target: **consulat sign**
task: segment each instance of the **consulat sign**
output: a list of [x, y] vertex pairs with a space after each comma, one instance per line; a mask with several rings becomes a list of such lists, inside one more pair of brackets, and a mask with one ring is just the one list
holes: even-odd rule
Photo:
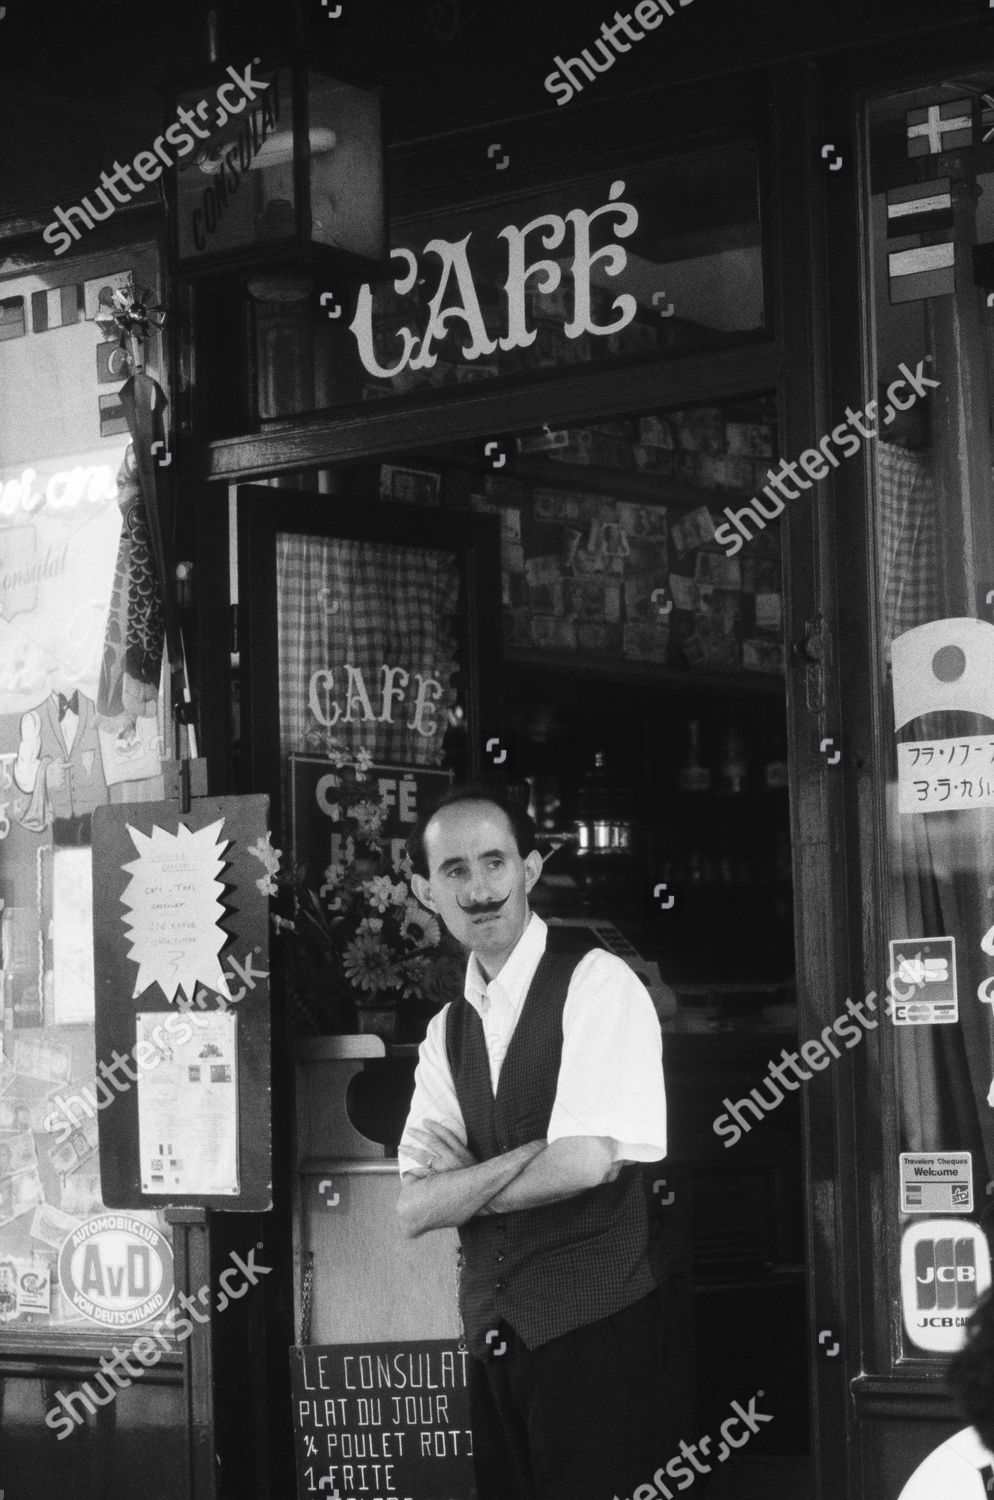
[[[400, 356], [392, 367], [379, 364], [374, 346], [373, 291], [369, 283], [361, 287], [351, 328], [364, 367], [373, 376], [390, 380], [405, 370], [430, 370], [438, 361], [434, 346], [449, 336], [452, 324], [461, 324], [469, 338], [461, 353], [466, 361], [534, 344], [538, 330], [528, 323], [530, 281], [541, 295], [551, 295], [562, 285], [566, 256], [571, 253], [568, 269], [573, 285], [573, 316], [563, 324], [564, 335], [573, 340], [584, 334], [605, 336], [618, 333], [634, 319], [638, 304], [632, 293], [621, 293], [613, 302], [614, 319], [606, 323], [594, 322], [591, 272], [600, 265], [602, 277], [620, 277], [627, 265], [626, 250], [614, 240], [596, 249], [592, 247], [592, 225], [603, 216], [616, 216], [615, 239], [629, 238], [638, 227], [638, 212], [632, 204], [621, 201], [626, 183], [616, 180], [609, 189], [608, 202], [590, 213], [576, 208], [565, 215], [543, 214], [521, 227], [510, 225], [499, 231], [496, 239], [506, 241], [506, 276], [503, 287], [507, 309], [504, 336], [493, 338], [486, 328], [469, 253], [472, 231], [456, 243], [435, 237], [422, 248], [421, 257], [434, 257], [439, 265], [437, 284], [429, 305], [423, 336], [404, 325], [396, 330]], [[397, 296], [409, 296], [428, 270], [421, 258], [408, 248], [396, 248], [391, 255], [406, 268], [392, 286]], [[535, 242], [548, 251], [559, 251], [560, 258], [536, 255]]]
[[59, 1282], [63, 1297], [89, 1321], [116, 1328], [139, 1326], [160, 1316], [169, 1307], [174, 1285], [172, 1252], [169, 1243], [156, 1227], [133, 1214], [110, 1212], [90, 1217], [69, 1234], [60, 1248], [58, 1263]]
[[[178, 255], [186, 263], [219, 251], [253, 244], [274, 226], [263, 227], [268, 199], [282, 200], [284, 191], [293, 192], [288, 183], [263, 182], [263, 169], [276, 167], [292, 173], [292, 133], [279, 131], [281, 103], [288, 100], [289, 75], [276, 72], [263, 78], [253, 76], [251, 64], [241, 76], [229, 67], [228, 72], [236, 85], [241, 87], [243, 97], [232, 105], [227, 97], [234, 84], [226, 81], [217, 91], [217, 100], [207, 106], [192, 93], [178, 113], [200, 141], [208, 141], [187, 161], [176, 160], [177, 187], [176, 226]], [[205, 110], [208, 124], [221, 127], [213, 132], [203, 126]], [[223, 106], [215, 113], [214, 102]], [[188, 146], [176, 156], [185, 156]]]

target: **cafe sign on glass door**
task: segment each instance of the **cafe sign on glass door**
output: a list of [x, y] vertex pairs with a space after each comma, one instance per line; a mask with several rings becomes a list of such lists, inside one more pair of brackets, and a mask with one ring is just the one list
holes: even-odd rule
[[[317, 723], [326, 728], [359, 720], [374, 723], [394, 724], [394, 703], [400, 703], [399, 713], [412, 712], [405, 726], [420, 736], [431, 737], [438, 733], [440, 723], [431, 713], [432, 706], [437, 704], [445, 692], [444, 684], [429, 672], [408, 671], [397, 665], [381, 664], [368, 685], [361, 666], [345, 663], [336, 688], [336, 673], [329, 667], [311, 673], [308, 686], [308, 705]], [[407, 691], [412, 680], [418, 686]], [[369, 689], [377, 699], [375, 705]]]
[[[522, 227], [509, 225], [499, 231], [496, 239], [505, 241], [506, 276], [503, 288], [506, 305], [505, 331], [499, 339], [490, 336], [485, 322], [469, 253], [472, 231], [456, 243], [436, 237], [423, 246], [422, 257], [435, 256], [440, 264], [437, 284], [427, 308], [427, 322], [422, 336], [407, 326], [398, 326], [399, 360], [389, 368], [380, 364], [375, 349], [373, 291], [368, 282], [360, 289], [355, 316], [351, 326], [365, 370], [379, 378], [392, 379], [404, 370], [430, 369], [437, 363], [435, 347], [449, 336], [451, 323], [463, 324], [469, 340], [462, 350], [462, 358], [469, 362], [502, 351], [528, 347], [536, 340], [537, 329], [529, 324], [529, 281], [534, 279], [534, 290], [547, 296], [560, 288], [565, 272], [573, 278], [573, 313], [562, 329], [568, 338], [615, 335], [634, 319], [638, 305], [636, 297], [627, 291], [614, 299], [611, 310], [618, 315], [609, 323], [594, 322], [592, 271], [600, 265], [601, 276], [620, 277], [627, 265], [626, 250], [614, 241], [593, 249], [591, 229], [595, 221], [605, 215], [617, 215], [614, 233], [619, 240], [632, 236], [640, 219], [634, 205], [620, 201], [626, 184], [616, 180], [610, 187], [607, 203], [589, 213], [582, 209], [540, 215]], [[409, 248], [395, 248], [391, 258], [404, 263], [404, 272], [392, 285], [398, 297], [409, 296], [424, 278], [424, 261]], [[540, 256], [529, 262], [528, 236], [536, 236], [545, 250], [565, 252], [563, 260]], [[572, 262], [565, 267], [565, 254], [572, 250]]]

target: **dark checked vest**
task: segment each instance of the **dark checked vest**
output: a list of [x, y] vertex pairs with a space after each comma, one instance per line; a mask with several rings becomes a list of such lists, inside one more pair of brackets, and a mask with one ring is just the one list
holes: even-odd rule
[[[656, 1283], [646, 1255], [647, 1218], [645, 1194], [638, 1167], [629, 1164], [615, 1179], [562, 1202], [496, 1216], [478, 1215], [459, 1229], [463, 1261], [460, 1285], [460, 1306], [469, 1350], [480, 1359], [489, 1352], [485, 1334], [503, 1318], [530, 1349], [621, 1309], [649, 1293]], [[477, 1011], [462, 997], [449, 1007], [446, 1024], [447, 1054], [472, 1153], [482, 1161], [546, 1136], [556, 1093], [563, 1041], [562, 1020], [570, 978], [582, 955], [546, 951], [536, 970], [500, 1072], [497, 1096], [493, 1098], [483, 1027]]]

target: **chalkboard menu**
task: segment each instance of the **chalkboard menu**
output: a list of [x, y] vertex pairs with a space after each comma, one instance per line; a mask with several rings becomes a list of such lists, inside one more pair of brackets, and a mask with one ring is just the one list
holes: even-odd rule
[[291, 1350], [291, 1374], [299, 1498], [338, 1495], [341, 1500], [475, 1500], [467, 1381], [470, 1355], [451, 1340], [418, 1341], [296, 1347]]

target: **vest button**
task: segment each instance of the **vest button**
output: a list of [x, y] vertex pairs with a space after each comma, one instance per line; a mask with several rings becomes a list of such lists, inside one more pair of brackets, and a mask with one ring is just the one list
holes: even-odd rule
[[495, 1256], [495, 1262], [499, 1263], [503, 1262], [505, 1258], [504, 1252], [498, 1252]]
[[503, 1292], [506, 1288], [505, 1283], [499, 1281], [495, 1283], [494, 1288], [496, 1292]]

